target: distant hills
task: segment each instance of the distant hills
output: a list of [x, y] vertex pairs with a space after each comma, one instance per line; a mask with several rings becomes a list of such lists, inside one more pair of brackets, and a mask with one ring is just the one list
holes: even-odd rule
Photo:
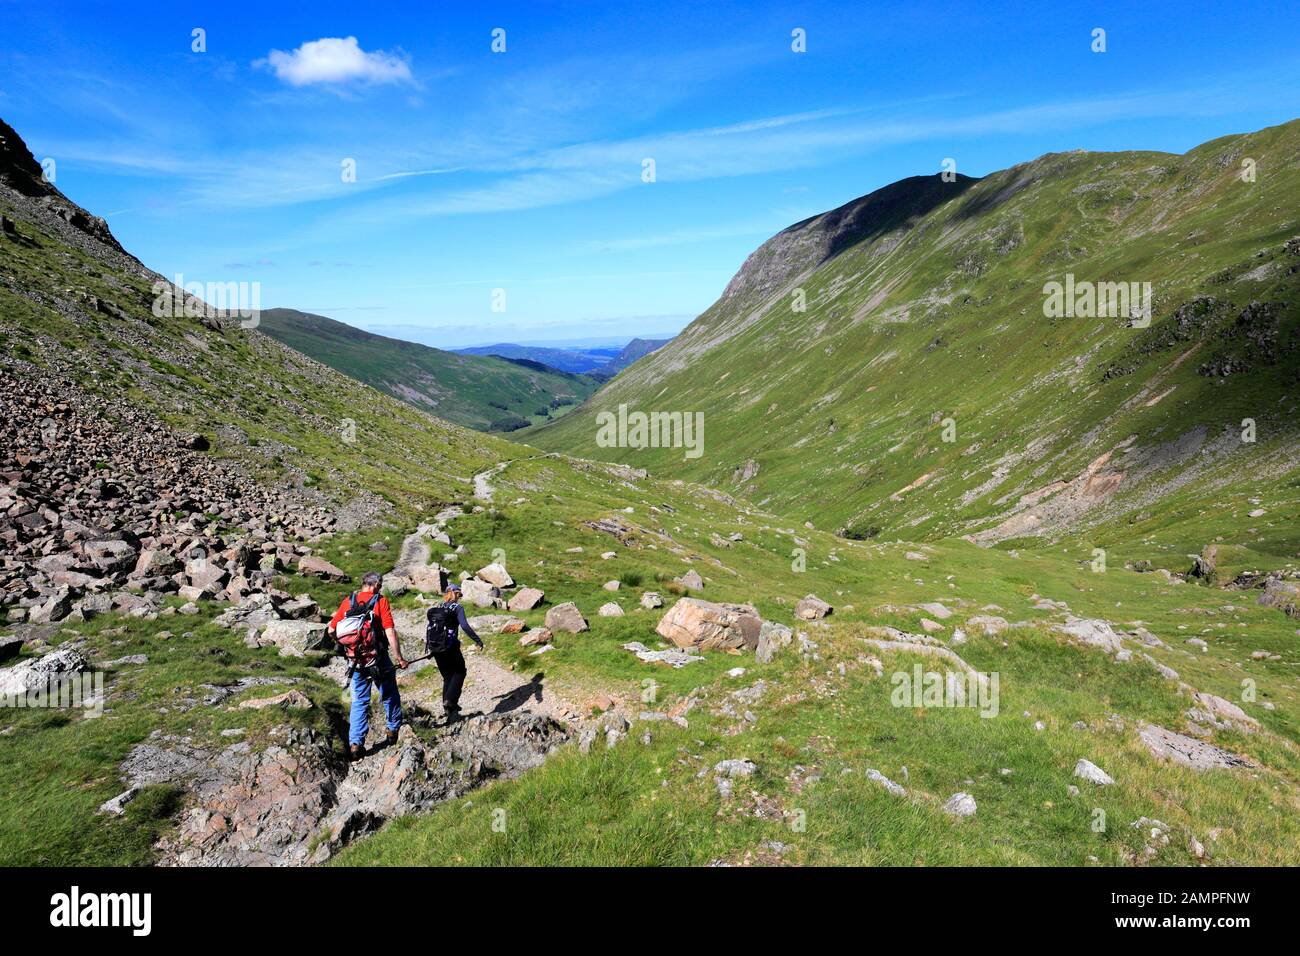
[[573, 348], [555, 348], [504, 343], [486, 346], [476, 346], [455, 351], [460, 354], [485, 356], [489, 355], [512, 359], [526, 359], [566, 372], [592, 375], [604, 379], [610, 378], [633, 362], [665, 345], [670, 339], [650, 339], [634, 338], [621, 349], [613, 347]]
[[323, 316], [282, 308], [262, 310], [259, 329], [278, 341], [330, 367], [420, 409], [457, 424], [479, 430], [504, 432], [553, 420], [584, 401], [601, 384], [598, 378], [558, 369], [525, 355], [499, 356], [450, 352], [371, 333]]

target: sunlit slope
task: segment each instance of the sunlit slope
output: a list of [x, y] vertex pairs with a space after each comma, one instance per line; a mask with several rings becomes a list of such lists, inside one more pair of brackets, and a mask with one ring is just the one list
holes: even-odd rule
[[[1215, 499], [1294, 487], [1298, 461], [1300, 273], [1300, 236], [1300, 121], [1250, 134], [1217, 139], [1180, 156], [1153, 152], [1051, 154], [973, 182], [914, 177], [784, 231], [754, 252], [720, 299], [670, 344], [611, 382], [578, 412], [528, 436], [538, 446], [623, 461], [737, 491], [773, 511], [859, 534], [911, 538], [970, 533], [992, 543], [1158, 513], [1169, 494]], [[706, 423], [703, 455], [692, 460], [680, 449], [599, 447], [597, 415], [622, 405], [646, 411], [703, 411]], [[1045, 284], [1078, 283], [1151, 283], [1151, 327], [1123, 315], [1045, 316]], [[1228, 509], [1204, 530], [1234, 533], [1237, 513]], [[1300, 544], [1283, 534], [1282, 549]]]
[[563, 414], [595, 391], [600, 382], [587, 376], [568, 373], [531, 362], [517, 362], [493, 355], [460, 354], [370, 333], [322, 316], [286, 309], [271, 309], [262, 311], [259, 330], [293, 348], [421, 410], [464, 426], [482, 430], [508, 430]]

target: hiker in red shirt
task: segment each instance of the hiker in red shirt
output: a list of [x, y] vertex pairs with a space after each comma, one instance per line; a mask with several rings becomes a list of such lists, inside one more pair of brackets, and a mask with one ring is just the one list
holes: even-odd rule
[[387, 744], [395, 744], [402, 721], [402, 710], [394, 666], [405, 669], [409, 664], [402, 653], [389, 602], [381, 592], [383, 575], [369, 571], [363, 578], [363, 588], [343, 600], [328, 626], [329, 637], [339, 641], [349, 659], [352, 702], [349, 726], [349, 757], [357, 760], [362, 754], [368, 729], [372, 682], [378, 686], [387, 724]]

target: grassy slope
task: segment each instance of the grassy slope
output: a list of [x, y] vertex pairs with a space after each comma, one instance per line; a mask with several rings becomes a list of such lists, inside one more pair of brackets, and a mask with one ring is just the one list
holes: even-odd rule
[[[725, 296], [665, 348], [620, 375], [577, 412], [528, 436], [529, 443], [586, 456], [616, 459], [725, 488], [738, 488], [732, 472], [751, 458], [762, 470], [740, 490], [769, 509], [825, 527], [878, 527], [889, 536], [931, 538], [988, 528], [1010, 512], [1019, 497], [1052, 481], [1076, 477], [1097, 457], [1133, 435], [1136, 460], [1203, 427], [1207, 445], [1222, 439], [1222, 457], [1179, 493], [1178, 512], [1196, 514], [1195, 533], [1243, 538], [1238, 501], [1260, 493], [1286, 515], [1263, 543], [1274, 559], [1300, 548], [1296, 522], [1297, 372], [1300, 365], [1300, 258], [1282, 251], [1283, 241], [1300, 232], [1300, 126], [1300, 122], [1208, 143], [1182, 156], [1152, 153], [1056, 153], [984, 179], [907, 227], [851, 247], [808, 274], [787, 275], [767, 293]], [[1091, 281], [1150, 281], [1156, 291], [1153, 329], [1133, 329], [1120, 319], [1044, 318], [1042, 286], [1069, 273]], [[598, 448], [595, 414], [623, 403], [646, 410], [706, 412], [704, 456], [688, 462], [680, 451]], [[1251, 299], [1281, 303], [1278, 364], [1265, 365], [1245, 339], [1224, 334]], [[1112, 506], [1094, 513], [1113, 540], [1116, 522], [1142, 515], [1182, 466], [1127, 480]], [[1224, 302], [1220, 319], [1187, 341], [1168, 335], [1174, 310], [1200, 292]], [[1253, 367], [1225, 378], [1198, 375], [1200, 365], [1221, 354], [1237, 354]], [[1235, 439], [1246, 416], [1258, 421], [1258, 443], [1248, 446]], [[1243, 184], [1237, 174], [1244, 156], [1258, 161], [1258, 181]], [[794, 287], [807, 292], [807, 312], [791, 311]], [[956, 421], [956, 442], [944, 443], [942, 419]], [[891, 498], [927, 473], [927, 483]], [[1103, 380], [1112, 364], [1126, 371]]]
[[538, 371], [497, 357], [458, 354], [369, 333], [325, 317], [286, 309], [272, 309], [261, 312], [260, 330], [304, 354], [422, 410], [467, 427], [486, 431], [493, 423], [511, 414], [536, 423], [549, 421], [588, 397], [600, 385], [597, 380], [556, 370]]
[[[1116, 569], [1097, 575], [1087, 568], [1090, 555], [989, 551], [961, 541], [932, 546], [928, 562], [907, 561], [903, 544], [845, 542], [672, 482], [628, 481], [595, 467], [544, 458], [516, 461], [498, 478], [497, 509], [458, 520], [452, 529], [469, 550], [463, 566], [476, 566], [501, 548], [516, 579], [546, 589], [548, 602], [575, 600], [591, 622], [590, 633], [557, 636], [555, 652], [533, 659], [508, 635], [488, 638], [490, 651], [526, 677], [537, 672], [577, 699], [597, 686], [635, 702], [653, 679], [656, 699], [645, 709], [666, 709], [696, 687], [702, 699], [684, 730], [665, 723], [642, 723], [612, 752], [598, 746], [586, 758], [570, 749], [519, 781], [501, 784], [421, 818], [398, 821], [341, 856], [344, 864], [702, 864], [714, 859], [742, 860], [768, 838], [789, 844], [793, 862], [877, 864], [1047, 864], [1124, 863], [1144, 845], [1132, 823], [1145, 814], [1170, 824], [1174, 833], [1156, 863], [1190, 864], [1186, 837], [1195, 835], [1221, 863], [1300, 863], [1294, 623], [1214, 590]], [[1238, 701], [1246, 675], [1258, 684], [1258, 701], [1241, 705], [1267, 728], [1266, 734], [1217, 734], [1216, 741], [1262, 762], [1263, 771], [1200, 774], [1155, 762], [1135, 740], [1135, 723], [1142, 718], [1179, 730], [1188, 699], [1145, 663], [1116, 663], [1098, 651], [1068, 645], [1048, 627], [1052, 614], [1032, 608], [1034, 593], [1066, 601], [1075, 612], [1125, 624], [1139, 619], [1171, 645], [1151, 652], [1193, 685]], [[677, 670], [640, 663], [620, 645], [634, 639], [654, 648], [657, 614], [636, 609], [641, 592], [658, 589], [669, 600], [687, 560], [704, 574], [710, 599], [752, 600], [766, 616], [790, 622], [792, 602], [811, 590], [838, 605], [830, 627], [809, 629], [820, 659], [802, 660], [789, 648], [767, 667], [747, 655], [708, 654], [706, 661]], [[975, 668], [1000, 674], [1000, 714], [985, 720], [970, 710], [892, 707], [890, 674], [922, 659], [874, 651], [858, 640], [867, 624], [889, 623], [917, 632], [920, 613], [906, 605], [938, 599], [958, 608], [948, 630], [993, 601], [1010, 620], [1027, 624], [997, 638], [973, 636], [960, 652]], [[760, 766], [753, 781], [737, 781], [735, 803], [721, 802], [707, 768], [733, 757], [749, 757]], [[728, 692], [752, 685], [758, 677], [772, 685], [760, 702], [744, 705], [757, 719], [737, 735], [738, 720], [713, 713]], [[975, 795], [980, 809], [973, 821], [954, 823], [939, 810], [943, 801], [960, 789]], [[805, 811], [806, 830], [755, 815], [752, 789], [784, 811]], [[1070, 776], [1079, 757], [1091, 759], [1117, 778], [1115, 787], [1093, 788]], [[591, 517], [618, 517], [637, 528], [630, 548], [585, 524]], [[890, 797], [861, 775], [870, 766], [901, 782], [907, 767], [909, 798]], [[823, 780], [801, 792], [788, 778], [797, 766], [819, 768]], [[612, 597], [628, 612], [624, 618], [597, 618], [594, 610]], [[868, 652], [882, 657], [884, 678], [860, 663]], [[806, 549], [807, 571], [792, 570], [791, 549]], [[1198, 654], [1183, 643], [1191, 635], [1207, 639], [1210, 651]], [[491, 830], [495, 808], [508, 810], [505, 833]], [[727, 548], [710, 539], [734, 531], [745, 539]], [[1280, 653], [1282, 661], [1252, 661], [1257, 648]], [[1097, 807], [1108, 815], [1104, 833], [1092, 829]], [[613, 596], [600, 585], [616, 576], [625, 583]], [[544, 608], [524, 616], [540, 625]]]
[[[270, 483], [318, 489], [334, 502], [343, 503], [362, 491], [378, 495], [406, 520], [426, 515], [437, 503], [463, 498], [473, 474], [519, 452], [518, 446], [443, 422], [360, 384], [256, 332], [237, 328], [215, 331], [194, 318], [154, 317], [149, 278], [121, 273], [49, 235], [0, 200], [0, 211], [17, 220], [20, 233], [36, 239], [35, 247], [9, 241], [0, 246], [0, 349], [14, 359], [63, 370], [88, 392], [112, 402], [137, 401], [179, 429], [203, 431], [214, 442], [213, 454], [231, 457]], [[126, 313], [124, 319], [87, 306], [85, 296], [95, 296]], [[355, 422], [357, 442], [343, 441], [347, 421]]]

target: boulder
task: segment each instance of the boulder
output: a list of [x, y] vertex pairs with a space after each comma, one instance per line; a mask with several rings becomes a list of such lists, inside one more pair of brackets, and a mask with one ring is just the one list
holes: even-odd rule
[[600, 607], [597, 612], [599, 616], [612, 617], [617, 617], [624, 616], [624, 612], [620, 605], [614, 602], [608, 602]]
[[216, 617], [214, 621], [217, 625], [234, 629], [255, 630], [280, 619], [280, 615], [270, 595], [263, 593], [255, 593], [247, 596], [239, 604]]
[[60, 621], [67, 617], [72, 611], [72, 602], [71, 593], [68, 587], [63, 586], [51, 594], [41, 603], [30, 608], [28, 612], [28, 620], [33, 623], [51, 623]]
[[969, 794], [962, 791], [953, 795], [944, 805], [942, 809], [948, 815], [960, 818], [967, 818], [975, 815], [977, 811], [977, 805], [975, 799]]
[[793, 639], [793, 632], [791, 628], [783, 624], [776, 622], [764, 620], [761, 625], [755, 657], [757, 663], [770, 663], [778, 651], [791, 643]]
[[475, 632], [479, 634], [503, 634], [519, 633], [525, 630], [526, 624], [522, 619], [508, 615], [483, 615], [467, 618], [468, 622]]
[[794, 609], [795, 616], [803, 620], [817, 620], [825, 617], [832, 613], [833, 607], [812, 594], [808, 594], [797, 602]]
[[679, 648], [724, 649], [757, 648], [763, 620], [751, 605], [717, 603], [694, 598], [681, 598], [661, 619], [656, 629], [657, 633]]
[[676, 582], [685, 588], [697, 590], [703, 589], [705, 585], [703, 579], [697, 570], [691, 569], [681, 576]]
[[186, 578], [191, 586], [215, 593], [223, 588], [229, 577], [228, 572], [212, 560], [205, 558], [198, 558], [187, 561], [184, 569]]
[[409, 569], [406, 576], [412, 589], [424, 593], [435, 593], [440, 594], [445, 591], [448, 583], [448, 575], [446, 570], [437, 564], [415, 566]]
[[1269, 579], [1265, 585], [1264, 590], [1257, 603], [1262, 606], [1271, 607], [1276, 607], [1290, 617], [1300, 617], [1300, 583], [1275, 579]]
[[985, 615], [977, 615], [968, 619], [966, 627], [971, 630], [989, 636], [993, 636], [999, 634], [1009, 626], [1008, 620], [999, 616]]
[[1235, 721], [1252, 727], [1258, 726], [1258, 722], [1246, 713], [1237, 705], [1223, 698], [1204, 692], [1198, 692], [1193, 695], [1194, 703], [1215, 718], [1228, 721]]
[[1199, 556], [1193, 556], [1193, 566], [1189, 572], [1190, 576], [1212, 583], [1217, 577], [1217, 545], [1207, 545]]
[[652, 610], [662, 607], [664, 603], [660, 594], [656, 592], [644, 592], [640, 599], [640, 606], [645, 609]]
[[498, 588], [509, 588], [514, 586], [514, 580], [502, 564], [493, 562], [476, 572], [476, 577]]
[[1058, 630], [1070, 636], [1075, 642], [1101, 649], [1110, 655], [1122, 650], [1122, 639], [1109, 623], [1100, 619], [1084, 619], [1068, 617], [1065, 623], [1057, 626]]
[[24, 661], [16, 665], [0, 670], [0, 697], [25, 695], [30, 691], [40, 691], [49, 687], [52, 682], [61, 678], [84, 672], [90, 668], [86, 660], [76, 649], [66, 648], [46, 654], [38, 659]]
[[693, 662], [704, 661], [704, 657], [690, 654], [683, 650], [676, 648], [661, 650], [651, 650], [639, 642], [630, 642], [622, 645], [623, 649], [634, 653], [640, 660], [650, 663], [663, 663], [675, 668], [679, 668]]
[[292, 690], [272, 697], [244, 700], [238, 705], [240, 709], [262, 710], [272, 707], [280, 707], [287, 710], [307, 710], [313, 707], [312, 701], [299, 690]]
[[531, 610], [540, 605], [544, 598], [544, 592], [538, 588], [523, 587], [509, 599], [508, 606], [509, 611], [519, 612]]
[[602, 586], [604, 590], [611, 591], [617, 591], [620, 587], [620, 581], [616, 580], [612, 580], [605, 582]]
[[1103, 770], [1088, 760], [1080, 758], [1074, 768], [1073, 775], [1079, 778], [1098, 785], [1112, 785], [1115, 781]]
[[499, 600], [501, 592], [496, 586], [476, 578], [466, 578], [462, 583], [462, 595], [465, 602], [481, 607], [496, 607]]
[[143, 549], [139, 554], [134, 569], [131, 573], [130, 577], [151, 577], [168, 576], [181, 569], [179, 560], [171, 552], [156, 548]]
[[277, 646], [281, 656], [303, 657], [306, 652], [327, 649], [330, 643], [325, 624], [299, 620], [277, 620], [266, 625], [259, 637], [259, 643], [263, 646]]
[[544, 627], [539, 629], [530, 631], [524, 634], [519, 640], [519, 644], [524, 647], [545, 645], [549, 643], [553, 636], [551, 630]]
[[567, 602], [548, 609], [545, 620], [545, 627], [552, 631], [562, 631], [572, 633], [587, 631], [589, 626], [586, 620], [573, 602]]
[[317, 577], [335, 583], [342, 583], [350, 580], [349, 576], [338, 567], [318, 556], [308, 555], [300, 558], [298, 562], [298, 569], [300, 573]]
[[1199, 770], [1240, 768], [1254, 766], [1249, 761], [1230, 752], [1206, 742], [1150, 724], [1140, 724], [1139, 729], [1139, 738], [1153, 756]]
[[318, 619], [320, 613], [318, 603], [308, 595], [301, 595], [282, 602], [279, 607], [279, 611], [285, 619], [302, 621]]

